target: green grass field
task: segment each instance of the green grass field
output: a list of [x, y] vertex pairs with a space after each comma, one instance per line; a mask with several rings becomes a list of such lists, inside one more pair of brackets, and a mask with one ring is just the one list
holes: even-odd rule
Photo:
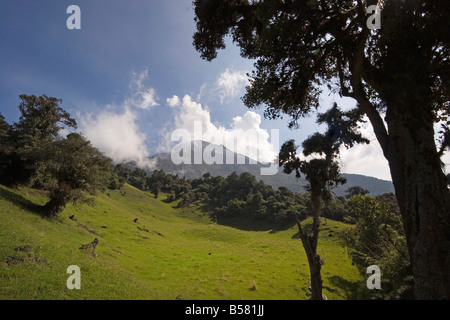
[[[196, 300], [217, 299], [256, 299], [299, 300], [308, 299], [307, 287], [309, 271], [307, 261], [300, 240], [295, 237], [297, 231], [295, 226], [284, 231], [246, 231], [214, 223], [202, 213], [194, 209], [180, 209], [162, 201], [165, 196], [156, 199], [150, 194], [126, 185], [123, 191], [108, 191], [97, 196], [95, 206], [67, 207], [57, 220], [50, 220], [35, 213], [35, 206], [46, 202], [45, 195], [33, 189], [12, 190], [0, 185], [0, 299], [192, 299]], [[363, 280], [337, 239], [337, 233], [350, 226], [327, 219], [322, 225], [318, 251], [325, 261], [322, 271], [325, 293], [329, 299], [351, 299], [358, 284]], [[81, 270], [81, 290], [69, 290], [65, 284], [69, 276], [66, 272], [69, 265], [78, 265]], [[81, 245], [92, 242], [95, 238], [99, 239], [96, 258], [79, 249]], [[32, 247], [31, 253], [18, 252], [13, 249], [27, 245]], [[69, 219], [74, 214], [76, 221]]]

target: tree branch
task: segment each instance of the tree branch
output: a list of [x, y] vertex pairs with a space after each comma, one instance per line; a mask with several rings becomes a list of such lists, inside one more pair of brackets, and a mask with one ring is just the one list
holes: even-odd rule
[[365, 63], [365, 54], [364, 52], [366, 43], [370, 30], [368, 29], [364, 29], [359, 40], [356, 52], [353, 57], [354, 58], [349, 60], [351, 76], [351, 83], [353, 91], [351, 95], [357, 101], [364, 112], [368, 117], [373, 127], [376, 136], [383, 150], [385, 157], [388, 158], [389, 146], [389, 135], [384, 123], [380, 115], [375, 106], [371, 103], [364, 90], [362, 82], [362, 78], [364, 71]]

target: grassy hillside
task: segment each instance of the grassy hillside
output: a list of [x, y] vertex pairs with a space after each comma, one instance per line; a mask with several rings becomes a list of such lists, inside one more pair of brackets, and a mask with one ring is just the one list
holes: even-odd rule
[[[194, 209], [177, 209], [147, 193], [126, 185], [123, 191], [109, 191], [97, 197], [95, 206], [68, 207], [56, 221], [51, 221], [36, 214], [35, 206], [46, 201], [45, 195], [33, 189], [12, 190], [0, 185], [0, 299], [307, 299], [308, 264], [300, 242], [295, 236], [297, 230], [293, 227], [283, 231], [247, 231], [216, 224]], [[331, 299], [350, 299], [355, 287], [361, 280], [356, 267], [352, 266], [344, 248], [337, 243], [336, 234], [348, 225], [328, 220], [322, 225], [319, 252], [326, 262], [323, 267], [324, 293]], [[81, 290], [67, 290], [66, 281], [69, 276], [66, 272], [68, 265], [78, 265], [81, 269]], [[80, 245], [92, 242], [96, 238], [100, 239], [96, 251], [98, 256], [94, 257], [79, 249]], [[28, 245], [27, 250], [18, 252], [14, 249]], [[76, 220], [69, 219], [74, 214]]]

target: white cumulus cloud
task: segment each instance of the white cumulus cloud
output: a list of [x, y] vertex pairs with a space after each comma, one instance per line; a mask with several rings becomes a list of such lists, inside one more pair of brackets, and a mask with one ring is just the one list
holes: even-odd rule
[[214, 144], [223, 145], [232, 151], [247, 156], [252, 159], [265, 163], [273, 161], [278, 151], [274, 145], [269, 141], [271, 137], [267, 131], [261, 128], [261, 116], [252, 111], [247, 111], [244, 115], [233, 118], [229, 128], [219, 125], [213, 123], [208, 109], [197, 102], [193, 101], [189, 95], [185, 95], [180, 101], [176, 96], [167, 100], [168, 104], [175, 107], [175, 112], [173, 126], [164, 128], [164, 151], [171, 151], [167, 148], [172, 145], [171, 134], [174, 130], [183, 129], [189, 133], [189, 137], [191, 141], [195, 141], [202, 140]]
[[148, 158], [148, 151], [146, 145], [146, 136], [139, 129], [136, 123], [137, 114], [125, 106], [123, 113], [116, 113], [111, 111], [105, 110], [94, 116], [90, 115], [80, 117], [80, 127], [85, 136], [90, 140], [92, 144], [117, 163], [132, 161], [136, 161], [137, 164], [142, 167], [152, 167], [153, 165]]
[[157, 98], [154, 89], [143, 84], [148, 78], [148, 71], [145, 70], [138, 73], [134, 72], [129, 86], [130, 92], [130, 96], [122, 102], [120, 106], [106, 106], [103, 110], [96, 114], [90, 114], [78, 115], [80, 130], [92, 143], [96, 147], [115, 162], [119, 163], [131, 161], [135, 161], [140, 167], [147, 167], [152, 168], [155, 164], [149, 160], [149, 152], [147, 146], [147, 137], [140, 129], [137, 123], [141, 109], [148, 109], [153, 106], [157, 105], [156, 100]]
[[180, 104], [180, 100], [178, 96], [174, 95], [172, 98], [168, 98], [166, 101], [169, 106], [174, 107]]

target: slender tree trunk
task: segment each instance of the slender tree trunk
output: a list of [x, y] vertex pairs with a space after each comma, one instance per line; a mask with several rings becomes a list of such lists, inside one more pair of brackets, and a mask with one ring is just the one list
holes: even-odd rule
[[313, 221], [312, 234], [308, 236], [303, 229], [299, 220], [297, 222], [299, 233], [307, 258], [309, 266], [310, 271], [311, 291], [311, 300], [323, 300], [322, 288], [321, 267], [322, 265], [320, 256], [317, 254], [317, 250], [319, 231], [320, 221], [319, 217], [321, 209], [321, 204], [320, 200], [312, 199], [313, 213]]
[[[450, 299], [450, 195], [447, 185], [446, 178], [441, 168], [441, 163], [434, 142], [434, 132], [432, 123], [428, 126], [418, 126], [413, 119], [406, 119], [403, 125], [398, 125], [398, 121], [393, 125], [389, 127], [390, 150], [386, 153], [390, 166], [396, 194], [403, 220], [414, 278], [414, 290], [416, 299]], [[387, 117], [388, 125], [391, 119], [401, 115], [392, 111]]]

